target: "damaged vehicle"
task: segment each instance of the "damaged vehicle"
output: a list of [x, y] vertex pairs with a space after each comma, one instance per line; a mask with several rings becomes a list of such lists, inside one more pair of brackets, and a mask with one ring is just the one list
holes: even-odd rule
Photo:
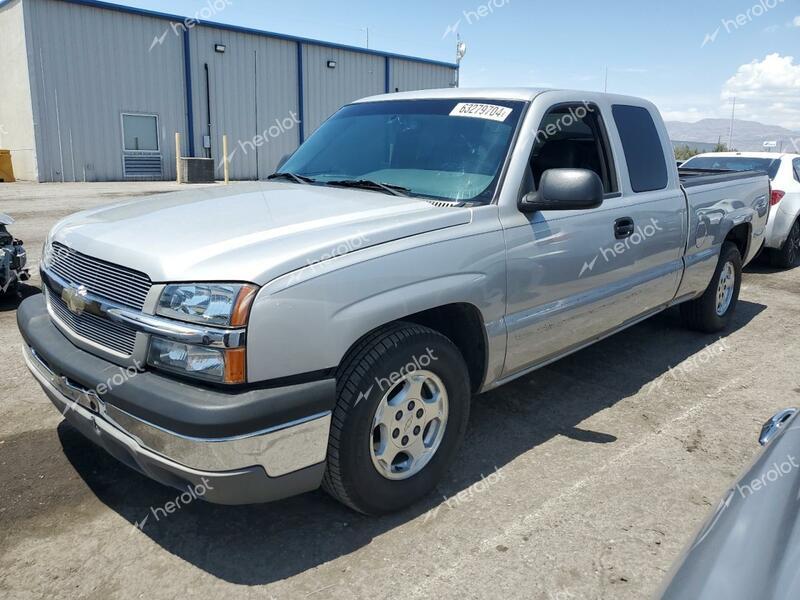
[[4, 213], [0, 213], [0, 295], [14, 294], [18, 291], [19, 283], [29, 279], [29, 274], [26, 268], [27, 256], [22, 241], [13, 237], [6, 228], [14, 223], [14, 219]]

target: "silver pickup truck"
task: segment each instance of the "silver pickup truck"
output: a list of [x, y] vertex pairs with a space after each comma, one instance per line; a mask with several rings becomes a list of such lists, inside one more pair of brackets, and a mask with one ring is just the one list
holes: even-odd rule
[[379, 96], [345, 106], [325, 123], [263, 184], [205, 189], [127, 202], [74, 215], [55, 226], [47, 239], [40, 267], [44, 294], [27, 299], [17, 311], [28, 366], [51, 400], [77, 429], [130, 467], [173, 487], [201, 486], [207, 501], [232, 504], [265, 502], [322, 487], [353, 509], [372, 515], [398, 510], [429, 494], [449, 467], [465, 435], [471, 396], [497, 387], [679, 303], [688, 326], [711, 333], [726, 328], [737, 305], [742, 269], [763, 246], [771, 186], [764, 173], [678, 172], [665, 126], [653, 104], [636, 98], [577, 91], [452, 89]]

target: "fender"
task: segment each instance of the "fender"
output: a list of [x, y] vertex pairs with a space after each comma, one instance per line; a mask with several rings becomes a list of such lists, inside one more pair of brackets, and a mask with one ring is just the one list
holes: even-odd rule
[[453, 229], [433, 232], [369, 248], [285, 275], [261, 289], [252, 308], [248, 330], [248, 378], [250, 382], [266, 381], [335, 368], [356, 341], [377, 327], [429, 309], [456, 303], [471, 304], [479, 310], [485, 327], [489, 365], [486, 378], [491, 379], [501, 371], [505, 353], [506, 264], [504, 239], [495, 206], [473, 208], [473, 221], [454, 236]]

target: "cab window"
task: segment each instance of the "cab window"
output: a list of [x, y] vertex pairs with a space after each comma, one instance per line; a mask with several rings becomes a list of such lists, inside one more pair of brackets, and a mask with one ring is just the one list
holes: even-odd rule
[[528, 181], [525, 186], [528, 191], [538, 189], [544, 172], [550, 169], [569, 168], [587, 169], [596, 172], [602, 181], [606, 194], [616, 193], [618, 189], [608, 138], [598, 107], [590, 103], [582, 102], [555, 106], [546, 114], [536, 133], [536, 139], [529, 164]]
[[668, 184], [668, 172], [662, 142], [652, 116], [648, 110], [642, 107], [625, 105], [614, 105], [612, 110], [616, 126], [620, 136], [627, 165], [632, 188], [634, 192], [639, 193], [665, 189]]

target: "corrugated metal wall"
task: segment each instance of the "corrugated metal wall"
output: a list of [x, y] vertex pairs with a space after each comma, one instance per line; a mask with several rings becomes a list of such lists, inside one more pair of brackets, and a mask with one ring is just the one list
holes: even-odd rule
[[397, 92], [454, 87], [456, 76], [455, 69], [448, 67], [399, 59], [390, 59], [390, 92]]
[[[39, 179], [43, 181], [124, 180], [121, 113], [156, 114], [159, 118], [159, 138], [164, 180], [175, 178], [174, 132], [182, 133], [182, 155], [189, 156], [184, 43], [188, 37], [192, 91], [194, 156], [208, 156], [204, 144], [209, 122], [205, 67], [208, 63], [211, 113], [211, 156], [220, 166], [216, 172], [221, 178], [222, 134], [228, 134], [232, 179], [262, 179], [273, 172], [281, 156], [294, 151], [300, 141], [298, 48], [302, 51], [304, 133], [306, 138], [339, 107], [357, 99], [386, 92], [388, 62], [390, 91], [451, 86], [455, 77], [453, 68], [312, 43], [202, 25], [191, 28], [161, 18], [55, 0], [24, 0]], [[225, 53], [215, 52], [215, 44], [225, 44]], [[330, 60], [336, 61], [336, 68], [327, 67]]]
[[[307, 138], [323, 122], [343, 105], [363, 97], [385, 93], [385, 57], [311, 45], [303, 45], [303, 58], [305, 102], [305, 134]], [[330, 59], [337, 62], [336, 68], [330, 68], [326, 65]]]
[[[172, 31], [164, 20], [114, 11], [84, 7], [54, 0], [37, 0], [24, 3], [29, 22], [28, 43], [29, 61], [36, 66], [31, 75], [34, 96], [40, 181], [123, 180], [121, 112], [156, 113], [159, 117], [161, 154], [165, 178], [175, 178], [174, 131], [186, 132], [186, 118], [182, 39]], [[163, 35], [164, 42], [150, 49], [155, 39]]]
[[[208, 103], [205, 67], [208, 63], [211, 112], [211, 154], [218, 166], [218, 176], [222, 178], [222, 134], [228, 135], [231, 177], [235, 179], [250, 179], [263, 178], [272, 173], [281, 157], [296, 150], [299, 140], [297, 46], [294, 42], [204, 27], [198, 27], [190, 31], [192, 68], [195, 146], [197, 156], [206, 156], [203, 141], [204, 136], [208, 135]], [[215, 44], [225, 44], [225, 53], [215, 52]]]

